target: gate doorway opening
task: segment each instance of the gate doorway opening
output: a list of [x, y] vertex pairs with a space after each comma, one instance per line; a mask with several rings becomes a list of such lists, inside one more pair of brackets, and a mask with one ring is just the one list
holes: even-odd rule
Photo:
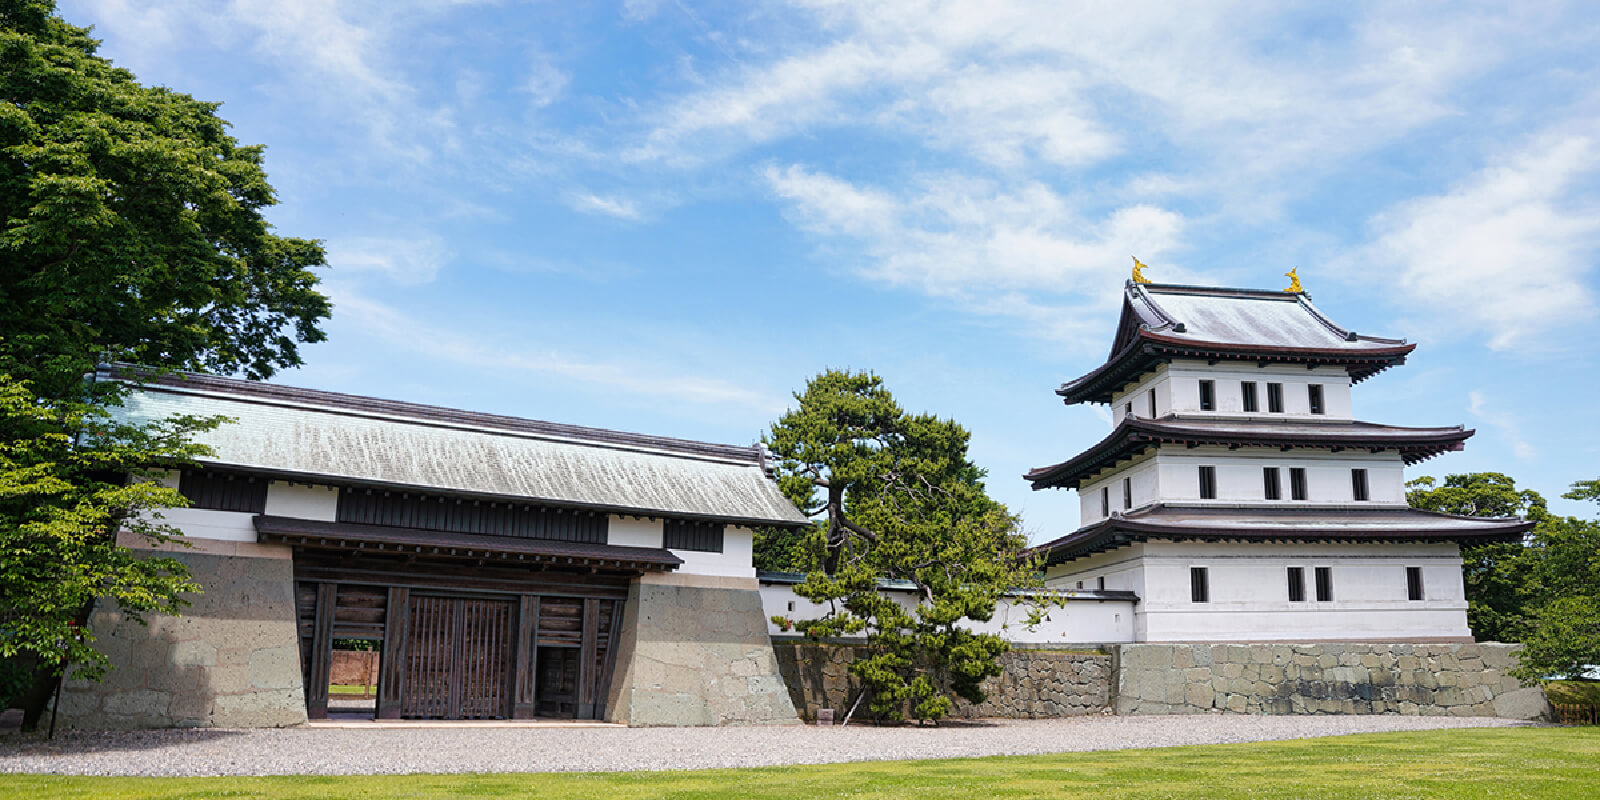
[[[312, 719], [409, 719], [413, 720], [604, 719], [629, 576], [556, 572], [552, 570], [515, 570], [521, 584], [495, 579], [511, 577], [488, 565], [473, 571], [469, 580], [459, 566], [431, 565], [416, 561], [388, 564], [376, 557], [361, 557], [359, 571], [344, 559], [313, 553], [296, 553], [297, 593], [308, 717]], [[375, 700], [356, 700], [351, 687], [331, 682], [335, 640], [371, 642], [376, 651]]]

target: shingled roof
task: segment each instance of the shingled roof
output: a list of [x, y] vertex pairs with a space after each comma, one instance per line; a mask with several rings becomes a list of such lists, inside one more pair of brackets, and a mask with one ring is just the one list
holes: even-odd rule
[[1517, 541], [1535, 525], [1522, 519], [1457, 516], [1402, 507], [1376, 508], [1319, 508], [1268, 506], [1196, 506], [1177, 504], [1157, 504], [1125, 514], [1119, 513], [1032, 549], [1045, 556], [1046, 566], [1148, 540], [1182, 541], [1319, 542], [1363, 543], [1384, 542], [1441, 542], [1474, 543]]
[[797, 526], [809, 523], [770, 479], [764, 451], [757, 446], [724, 445], [570, 425], [204, 375], [176, 373], [147, 378], [130, 397], [123, 412], [132, 420], [149, 420], [179, 414], [227, 416], [238, 420], [197, 437], [216, 451], [204, 464], [282, 478], [343, 485], [426, 490], [492, 498], [506, 498], [556, 507], [755, 525]]
[[1067, 403], [1109, 402], [1112, 394], [1138, 375], [1173, 357], [1343, 366], [1356, 382], [1402, 362], [1415, 346], [1399, 340], [1357, 334], [1335, 324], [1313, 305], [1308, 294], [1300, 293], [1127, 282], [1118, 330], [1107, 362], [1056, 390]]
[[1274, 420], [1200, 419], [1171, 415], [1157, 419], [1126, 417], [1111, 434], [1084, 452], [1067, 461], [1029, 471], [1025, 476], [1035, 490], [1047, 488], [1076, 488], [1103, 469], [1162, 444], [1219, 445], [1237, 449], [1241, 447], [1273, 447], [1283, 450], [1300, 448], [1332, 450], [1365, 449], [1373, 452], [1392, 451], [1400, 453], [1408, 466], [1444, 452], [1463, 450], [1465, 440], [1476, 432], [1459, 426], [1432, 428], [1390, 426], [1366, 422], [1337, 420], [1296, 422]]

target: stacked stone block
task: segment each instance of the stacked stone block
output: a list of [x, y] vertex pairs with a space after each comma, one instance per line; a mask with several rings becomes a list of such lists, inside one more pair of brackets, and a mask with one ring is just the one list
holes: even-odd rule
[[[1108, 707], [1112, 660], [1105, 654], [1038, 648], [1018, 648], [1001, 655], [1002, 674], [983, 683], [987, 701], [977, 706], [960, 702], [950, 716], [960, 718], [992, 717], [1026, 719], [1067, 717], [1099, 712]], [[797, 711], [808, 721], [816, 719], [817, 709], [834, 708], [835, 720], [842, 720], [859, 693], [859, 683], [847, 669], [863, 648], [857, 645], [790, 641], [775, 642], [774, 650]], [[866, 719], [865, 702], [857, 712], [857, 719]]]
[[1115, 710], [1120, 714], [1185, 714], [1222, 712], [1268, 714], [1372, 714], [1494, 716], [1534, 719], [1548, 715], [1542, 689], [1525, 686], [1505, 672], [1515, 665], [1518, 646], [1498, 644], [1325, 644], [1143, 644], [1118, 646]]
[[187, 596], [192, 603], [181, 616], [147, 615], [148, 627], [140, 625], [105, 599], [89, 618], [90, 628], [113, 665], [103, 683], [68, 681], [61, 696], [60, 724], [65, 727], [111, 729], [178, 727], [271, 727], [303, 724], [306, 720], [292, 587], [292, 561], [286, 559], [170, 553], [171, 557], [184, 561], [205, 592]]
[[728, 579], [733, 588], [637, 582], [631, 588], [621, 630], [617, 666], [607, 706], [607, 719], [637, 726], [700, 726], [798, 723], [775, 659], [760, 594], [737, 579]]

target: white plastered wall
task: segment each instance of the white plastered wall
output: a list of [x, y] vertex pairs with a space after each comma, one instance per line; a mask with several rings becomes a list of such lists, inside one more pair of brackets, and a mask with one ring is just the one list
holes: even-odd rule
[[[1351, 380], [1346, 372], [1336, 367], [1309, 369], [1302, 365], [1281, 365], [1232, 367], [1223, 365], [1210, 366], [1200, 361], [1179, 361], [1173, 363], [1168, 376], [1172, 384], [1173, 410], [1183, 415], [1282, 418], [1348, 420], [1353, 418]], [[1268, 412], [1267, 383], [1282, 384], [1284, 410], [1279, 413]], [[1210, 411], [1200, 410], [1200, 380], [1213, 380], [1216, 407]], [[1246, 413], [1243, 409], [1243, 382], [1255, 382], [1259, 411]], [[1324, 414], [1311, 414], [1308, 386], [1314, 384], [1323, 386]]]
[[[1029, 604], [1019, 601], [1000, 601], [990, 621], [963, 620], [961, 627], [980, 633], [996, 634], [1010, 642], [1021, 644], [1082, 644], [1125, 643], [1133, 641], [1133, 605], [1132, 601], [1076, 599], [1068, 598], [1047, 607], [1044, 621], [1032, 627], [1027, 626], [1030, 612]], [[803, 630], [785, 630], [773, 621], [774, 616], [798, 622], [819, 618], [827, 613], [827, 607], [798, 596], [789, 584], [763, 583], [760, 588], [771, 636], [804, 634]], [[895, 591], [886, 593], [908, 610], [915, 606], [915, 596], [908, 592]]]
[[[1270, 365], [1263, 367], [1223, 363], [1213, 366], [1204, 361], [1176, 360], [1144, 375], [1112, 396], [1113, 425], [1120, 424], [1130, 403], [1135, 417], [1148, 418], [1148, 402], [1145, 393], [1153, 389], [1156, 393], [1158, 418], [1174, 412], [1185, 416], [1309, 420], [1353, 420], [1352, 382], [1348, 374], [1338, 367], [1307, 368], [1303, 365]], [[1267, 383], [1277, 383], [1283, 386], [1284, 411], [1280, 413], [1268, 412]], [[1214, 381], [1215, 408], [1209, 412], [1200, 409], [1200, 380]], [[1311, 414], [1308, 387], [1311, 383], [1323, 386], [1324, 414]], [[1244, 412], [1242, 385], [1245, 381], [1256, 383], [1257, 412]]]
[[[756, 574], [753, 564], [753, 532], [748, 528], [730, 525], [724, 527], [723, 548], [721, 553], [680, 549], [669, 550], [684, 562], [675, 572], [682, 575], [746, 578], [754, 578]], [[658, 519], [643, 519], [630, 517], [612, 516], [608, 524], [608, 544], [624, 546], [660, 548], [664, 546], [664, 523]]]
[[[1101, 571], [1117, 575], [1116, 581], [1140, 585], [1136, 641], [1212, 641], [1419, 640], [1469, 637], [1459, 551], [1455, 544], [1222, 543], [1157, 541], [1111, 551], [1060, 565], [1048, 572], [1047, 586], [1066, 588]], [[1198, 604], [1191, 599], [1191, 567], [1206, 568], [1210, 600]], [[1288, 600], [1288, 567], [1303, 567], [1307, 600]], [[1316, 601], [1315, 567], [1332, 569], [1333, 600]], [[1407, 599], [1406, 567], [1421, 568], [1425, 595], [1419, 602]]]
[[[1405, 506], [1404, 461], [1398, 453], [1333, 452], [1305, 449], [1285, 452], [1274, 448], [1260, 448], [1188, 447], [1166, 444], [1152, 454], [1103, 472], [1079, 489], [1080, 525], [1088, 525], [1103, 519], [1100, 489], [1108, 488], [1111, 512], [1122, 512], [1123, 478], [1132, 478], [1133, 509], [1156, 502], [1177, 502], [1200, 505], [1337, 505], [1354, 507]], [[1217, 497], [1209, 501], [1200, 499], [1199, 466], [1215, 466], [1217, 479]], [[1306, 469], [1307, 500], [1292, 500], [1289, 468]], [[1280, 500], [1266, 500], [1263, 468], [1279, 468]], [[1367, 469], [1368, 501], [1354, 501], [1351, 469]]]
[[[1099, 588], [1099, 578], [1105, 578], [1105, 590], [1134, 592], [1137, 597], [1143, 598], [1146, 590], [1145, 575], [1140, 559], [1144, 551], [1144, 544], [1135, 544], [1131, 546], [1095, 554], [1063, 564], [1054, 565], [1045, 571], [1045, 588], [1058, 591], [1095, 590]], [[1113, 611], [1113, 622], [1129, 632], [1134, 642], [1144, 641], [1143, 604], [1135, 604], [1130, 608]], [[1132, 623], [1130, 627], [1125, 624], [1125, 620]]]
[[[1160, 448], [1154, 460], [1160, 472], [1159, 485], [1163, 500], [1199, 504], [1333, 504], [1353, 507], [1406, 505], [1404, 490], [1404, 461], [1398, 453], [1334, 453], [1327, 451], [1304, 449], [1284, 452], [1273, 448], [1242, 448], [1234, 451], [1223, 447], [1188, 447], [1168, 445]], [[1198, 467], [1203, 465], [1216, 466], [1218, 496], [1213, 500], [1201, 500]], [[1281, 495], [1278, 501], [1266, 501], [1263, 478], [1264, 467], [1278, 467]], [[1307, 500], [1292, 501], [1289, 468], [1306, 469]], [[1354, 501], [1351, 469], [1367, 469], [1368, 501]]]
[[1109, 508], [1112, 513], [1128, 511], [1124, 504], [1125, 487], [1123, 479], [1128, 479], [1132, 494], [1131, 510], [1156, 502], [1161, 498], [1160, 475], [1157, 463], [1152, 455], [1146, 454], [1136, 459], [1118, 465], [1114, 472], [1104, 473], [1099, 479], [1085, 485], [1079, 489], [1081, 525], [1087, 525], [1103, 519], [1108, 515], [1102, 513], [1101, 490], [1106, 488]]
[[334, 486], [312, 485], [274, 481], [269, 485], [264, 514], [271, 516], [279, 516], [331, 522], [336, 521], [339, 492]]

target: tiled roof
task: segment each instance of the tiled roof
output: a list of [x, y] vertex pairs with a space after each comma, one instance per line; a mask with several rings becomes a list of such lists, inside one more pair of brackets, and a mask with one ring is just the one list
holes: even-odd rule
[[1474, 431], [1458, 426], [1434, 428], [1400, 427], [1357, 421], [1287, 421], [1252, 419], [1218, 419], [1169, 416], [1157, 419], [1128, 417], [1103, 440], [1070, 460], [1030, 471], [1024, 476], [1037, 489], [1060, 487], [1074, 488], [1107, 466], [1164, 443], [1179, 443], [1189, 445], [1225, 445], [1231, 447], [1260, 447], [1328, 449], [1357, 448], [1398, 452], [1409, 465], [1442, 453], [1461, 449]]
[[1356, 381], [1400, 363], [1415, 346], [1400, 340], [1361, 335], [1338, 326], [1313, 305], [1308, 295], [1302, 293], [1131, 283], [1126, 284], [1122, 316], [1108, 361], [1086, 374], [1064, 384], [1057, 391], [1068, 403], [1105, 401], [1127, 381], [1155, 365], [1176, 357], [1333, 365], [1343, 366]]
[[1111, 517], [1034, 548], [1045, 555], [1048, 565], [1151, 539], [1189, 541], [1450, 542], [1469, 543], [1518, 540], [1535, 525], [1522, 519], [1458, 516], [1401, 507], [1385, 508], [1185, 505], [1168, 503], [1155, 505]]
[[131, 419], [153, 419], [175, 414], [224, 415], [238, 420], [199, 437], [216, 451], [210, 464], [282, 477], [342, 484], [421, 489], [489, 497], [503, 497], [550, 505], [742, 524], [800, 525], [808, 522], [769, 478], [763, 450], [574, 426], [210, 376], [162, 375], [133, 392], [124, 410]]

